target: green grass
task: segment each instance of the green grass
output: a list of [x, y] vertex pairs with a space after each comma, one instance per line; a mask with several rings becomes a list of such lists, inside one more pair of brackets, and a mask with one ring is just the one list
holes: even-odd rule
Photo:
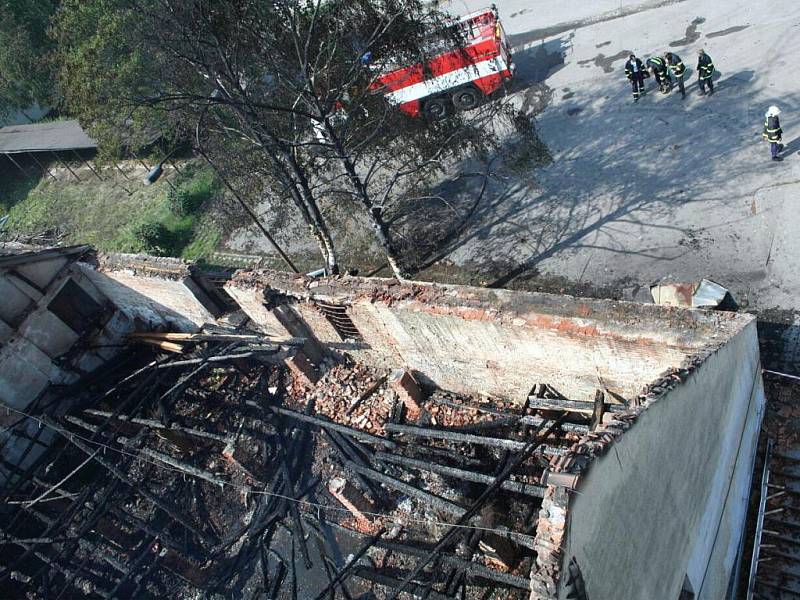
[[31, 178], [16, 178], [7, 174], [2, 174], [2, 184], [0, 184], [0, 216], [7, 214], [13, 206], [24, 200], [39, 181], [39, 177]]
[[[55, 230], [64, 233], [67, 243], [87, 243], [102, 251], [137, 252], [201, 259], [215, 250], [221, 238], [221, 231], [210, 214], [216, 199], [221, 198], [222, 190], [212, 171], [191, 162], [182, 166], [182, 174], [169, 174], [174, 191], [163, 178], [153, 185], [144, 187], [138, 177], [127, 180], [117, 173], [112, 181], [110, 171], [105, 171], [103, 182], [81, 171], [82, 181], [54, 181], [49, 178], [4, 178], [0, 185], [0, 216], [9, 213], [6, 234], [32, 235]], [[132, 192], [128, 194], [123, 187]]]

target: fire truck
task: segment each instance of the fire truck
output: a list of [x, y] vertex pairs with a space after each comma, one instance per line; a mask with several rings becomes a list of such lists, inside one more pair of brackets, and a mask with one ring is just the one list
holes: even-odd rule
[[453, 110], [469, 110], [478, 106], [482, 100], [502, 88], [512, 80], [515, 69], [508, 42], [495, 5], [489, 9], [480, 10], [459, 18], [453, 25], [462, 44], [448, 43], [447, 36], [437, 38], [439, 48], [431, 53], [433, 57], [423, 63], [386, 70], [377, 79], [372, 88], [383, 94], [390, 103], [411, 116], [423, 116], [431, 121], [445, 118]]

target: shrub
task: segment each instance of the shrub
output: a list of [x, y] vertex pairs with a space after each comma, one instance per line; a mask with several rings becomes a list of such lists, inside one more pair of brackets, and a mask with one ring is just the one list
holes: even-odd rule
[[169, 197], [171, 210], [175, 215], [182, 216], [191, 215], [197, 213], [210, 198], [216, 193], [218, 184], [213, 174], [209, 171], [201, 171], [184, 183], [180, 184], [175, 190], [171, 191]]
[[145, 252], [152, 254], [164, 256], [169, 255], [174, 242], [172, 233], [164, 224], [154, 221], [142, 223], [134, 232], [134, 236], [142, 245]]

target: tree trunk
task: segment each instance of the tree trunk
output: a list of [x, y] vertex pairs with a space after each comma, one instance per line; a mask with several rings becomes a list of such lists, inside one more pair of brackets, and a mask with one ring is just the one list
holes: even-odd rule
[[357, 172], [354, 164], [343, 148], [341, 141], [336, 134], [327, 117], [323, 117], [326, 130], [336, 150], [339, 159], [349, 179], [359, 201], [365, 209], [370, 219], [372, 228], [378, 240], [385, 252], [390, 266], [396, 278], [400, 280], [407, 280], [409, 275], [403, 264], [402, 257], [391, 241], [387, 225], [383, 218], [381, 208], [375, 206], [366, 187]]
[[[311, 234], [317, 241], [328, 274], [339, 274], [339, 269], [333, 240], [303, 171], [289, 149], [269, 132], [263, 133], [257, 126], [257, 114], [247, 103], [248, 111], [236, 108], [243, 125], [256, 137], [273, 166], [277, 177], [287, 190], [309, 228]], [[247, 102], [247, 95], [242, 96]]]

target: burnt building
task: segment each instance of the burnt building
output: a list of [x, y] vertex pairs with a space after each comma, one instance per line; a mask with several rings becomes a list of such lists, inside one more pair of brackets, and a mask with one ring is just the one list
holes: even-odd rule
[[764, 402], [755, 321], [749, 315], [481, 288], [350, 277], [316, 279], [266, 270], [208, 273], [180, 260], [137, 256], [98, 256], [86, 247], [37, 250], [6, 247], [0, 257], [0, 396], [3, 425], [0, 595], [4, 597], [499, 598], [626, 600], [733, 598], [742, 561], [745, 521]]

